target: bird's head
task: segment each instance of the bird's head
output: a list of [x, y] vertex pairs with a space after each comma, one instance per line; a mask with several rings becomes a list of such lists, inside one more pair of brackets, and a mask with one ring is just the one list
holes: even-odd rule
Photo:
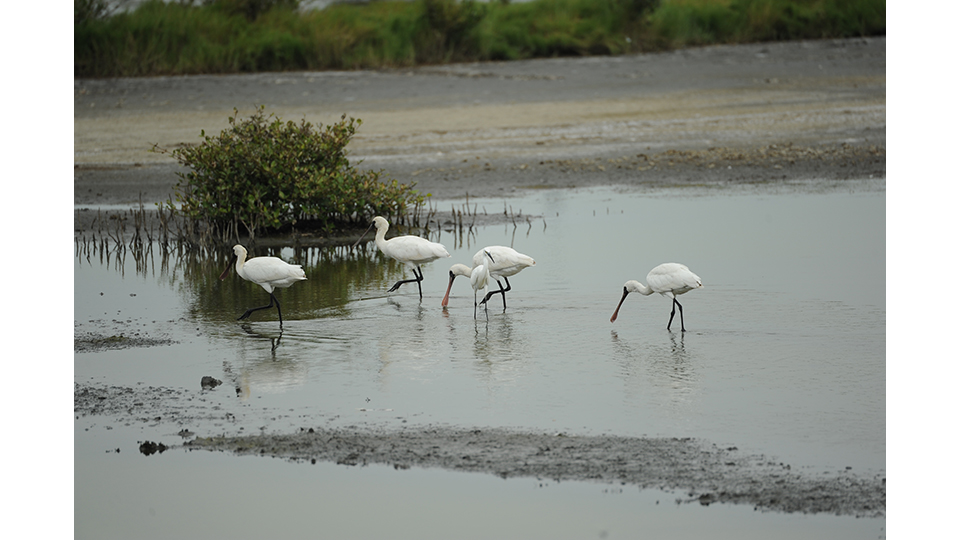
[[625, 283], [620, 301], [619, 302], [615, 311], [611, 317], [610, 322], [612, 323], [616, 321], [618, 317], [619, 311], [624, 301], [630, 292], [638, 292], [637, 286], [640, 284], [634, 280], [630, 280]]
[[356, 247], [362, 240], [370, 229], [375, 225], [376, 225], [379, 231], [380, 228], [380, 221], [384, 222], [384, 226], [388, 226], [387, 221], [383, 218], [377, 215], [365, 231], [361, 235], [352, 247]]
[[625, 295], [631, 292], [643, 293], [643, 288], [642, 284], [638, 281], [634, 280], [628, 280], [624, 285], [623, 290]]
[[451, 281], [456, 277], [459, 276], [469, 277], [471, 275], [472, 269], [464, 264], [457, 263], [450, 267], [449, 274]]
[[247, 254], [246, 249], [242, 246], [238, 244], [234, 246], [233, 251], [234, 252], [229, 261], [226, 267], [219, 277], [221, 281], [225, 279], [233, 267], [237, 260], [241, 257], [245, 258]]

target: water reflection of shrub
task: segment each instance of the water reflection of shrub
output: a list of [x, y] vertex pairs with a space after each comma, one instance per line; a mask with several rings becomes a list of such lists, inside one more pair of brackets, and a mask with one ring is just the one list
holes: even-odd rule
[[[168, 287], [184, 295], [190, 313], [201, 318], [221, 319], [235, 316], [237, 308], [263, 302], [263, 290], [258, 286], [238, 278], [221, 281], [217, 278], [229, 260], [227, 253], [212, 249], [178, 247], [171, 249], [158, 242], [129, 245], [90, 241], [76, 243], [75, 255], [82, 265], [105, 267], [123, 276], [129, 271], [140, 277], [154, 280], [164, 288]], [[405, 266], [383, 256], [372, 246], [353, 248], [349, 246], [305, 247], [257, 247], [250, 256], [274, 256], [303, 266], [309, 280], [299, 284], [296, 293], [283, 295], [284, 314], [299, 318], [310, 314], [324, 316], [343, 317], [349, 315], [350, 304], [365, 294], [378, 294], [403, 275]]]

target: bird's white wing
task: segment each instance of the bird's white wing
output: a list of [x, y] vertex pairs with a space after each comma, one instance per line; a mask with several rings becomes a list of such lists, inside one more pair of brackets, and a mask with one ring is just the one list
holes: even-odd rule
[[[473, 260], [474, 267], [482, 264], [487, 264], [491, 274], [499, 275], [512, 276], [528, 266], [533, 266], [536, 264], [533, 258], [520, 253], [513, 249], [505, 246], [489, 246], [475, 253]], [[484, 251], [488, 251], [493, 259], [492, 263], [486, 256]]]
[[654, 292], [661, 293], [667, 293], [687, 287], [684, 278], [684, 274], [690, 273], [686, 266], [676, 263], [666, 263], [658, 266], [651, 270], [647, 276], [647, 284]]
[[647, 277], [648, 285], [653, 291], [669, 296], [673, 293], [680, 294], [702, 286], [700, 278], [688, 269], [685, 265], [677, 263], [664, 263], [651, 270]]
[[387, 248], [385, 254], [401, 262], [416, 264], [421, 264], [441, 258], [450, 257], [450, 255], [446, 249], [442, 244], [436, 243], [417, 236], [407, 235], [393, 238], [386, 243]]
[[291, 265], [280, 259], [275, 257], [259, 257], [248, 260], [244, 265], [243, 269], [249, 280], [257, 283], [276, 282], [289, 280], [293, 281], [306, 279], [305, 274], [300, 265]]

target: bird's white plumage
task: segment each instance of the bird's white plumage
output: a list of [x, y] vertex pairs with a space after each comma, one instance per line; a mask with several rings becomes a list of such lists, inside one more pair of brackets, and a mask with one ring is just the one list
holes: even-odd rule
[[275, 257], [257, 257], [247, 260], [247, 251], [242, 245], [235, 245], [234, 250], [236, 257], [235, 269], [238, 275], [242, 278], [257, 284], [264, 288], [268, 293], [272, 293], [275, 288], [287, 288], [299, 281], [307, 279], [301, 265], [293, 265]]
[[420, 237], [409, 235], [400, 236], [387, 240], [385, 235], [390, 225], [384, 217], [376, 216], [371, 224], [376, 226], [377, 230], [375, 242], [382, 253], [402, 263], [414, 273], [414, 279], [401, 280], [396, 282], [387, 292], [392, 292], [398, 289], [403, 283], [417, 282], [419, 297], [422, 302], [422, 292], [421, 283], [423, 275], [420, 265], [445, 257], [451, 256], [443, 245]]
[[[457, 276], [471, 277], [472, 269], [482, 265], [486, 266], [490, 278], [497, 280], [502, 277], [514, 276], [525, 268], [537, 265], [532, 257], [518, 252], [512, 248], [504, 246], [487, 246], [476, 253], [473, 257], [471, 267], [458, 263], [451, 266], [448, 287], [442, 302], [443, 307], [447, 305], [454, 280]], [[490, 253], [490, 258], [485, 254]]]
[[486, 292], [490, 276], [489, 270], [487, 269], [486, 265], [481, 264], [471, 270], [471, 285], [475, 292], [482, 288]]
[[[483, 257], [480, 261], [481, 264], [476, 265], [471, 271], [470, 275], [471, 285], [475, 294], [475, 310], [474, 315], [476, 319], [477, 299], [477, 292], [482, 289], [484, 296], [486, 296], [489, 281], [491, 276], [489, 268], [494, 264], [495, 259], [493, 259], [489, 252], [481, 251]], [[484, 303], [485, 313], [488, 306]]]
[[[502, 246], [488, 246], [478, 251], [473, 257], [472, 261], [474, 267], [481, 264], [488, 265], [489, 275], [495, 279], [499, 277], [512, 276], [518, 273], [525, 268], [535, 266], [536, 262], [533, 258], [518, 252], [510, 247]], [[494, 262], [487, 258], [485, 252], [490, 254]]]
[[242, 245], [235, 245], [233, 249], [235, 265], [229, 264], [218, 278], [223, 281], [227, 276], [231, 267], [234, 266], [237, 273], [243, 279], [260, 285], [270, 296], [270, 305], [248, 309], [239, 319], [246, 319], [252, 312], [270, 308], [276, 305], [282, 329], [282, 314], [279, 301], [273, 293], [274, 288], [286, 288], [297, 282], [307, 279], [301, 265], [293, 265], [275, 257], [257, 257], [247, 260], [247, 251]]
[[677, 263], [664, 263], [651, 270], [646, 277], [650, 291], [645, 293], [641, 290], [633, 291], [645, 294], [658, 293], [671, 298], [702, 286], [701, 279], [684, 265]]
[[386, 255], [404, 264], [411, 270], [422, 264], [428, 263], [440, 258], [451, 257], [443, 245], [417, 236], [407, 235], [395, 237], [388, 240], [384, 237], [390, 225], [385, 218], [378, 216], [374, 218], [374, 223], [377, 229], [376, 242], [379, 249]]
[[233, 248], [237, 258], [235, 269], [238, 275], [242, 278], [257, 284], [264, 288], [268, 293], [272, 293], [275, 288], [288, 288], [298, 281], [307, 279], [301, 265], [293, 265], [275, 257], [257, 257], [246, 260], [247, 252], [242, 246], [238, 245]]
[[476, 318], [477, 298], [477, 292], [482, 290], [485, 297], [486, 296], [490, 274], [486, 265], [482, 264], [472, 269], [470, 278], [472, 287], [475, 295], [475, 310], [474, 315]]
[[673, 300], [674, 307], [667, 327], [669, 331], [673, 319], [676, 307], [680, 307], [681, 319], [681, 327], [684, 331], [682, 307], [676, 299], [677, 296], [698, 288], [702, 287], [701, 279], [686, 266], [678, 263], [665, 263], [657, 266], [650, 271], [647, 276], [648, 286], [634, 280], [629, 280], [624, 284], [622, 296], [613, 315], [610, 319], [612, 323], [617, 319], [620, 308], [629, 293], [634, 292], [647, 296], [654, 293], [658, 293]]

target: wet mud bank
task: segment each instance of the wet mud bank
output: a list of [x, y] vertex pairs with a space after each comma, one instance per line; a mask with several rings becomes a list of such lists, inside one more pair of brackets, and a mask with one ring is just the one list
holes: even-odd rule
[[655, 54], [448, 65], [396, 70], [74, 80], [75, 165], [74, 184], [75, 205], [87, 207], [167, 201], [183, 168], [168, 155], [151, 151], [155, 144], [167, 149], [201, 142], [200, 132], [216, 133], [237, 108], [243, 117], [259, 103], [283, 119], [329, 123], [346, 114], [363, 120], [363, 127], [350, 146], [350, 160], [361, 169], [384, 170], [385, 177], [408, 183], [437, 200], [508, 196], [517, 190], [619, 184], [663, 185], [861, 177], [885, 175], [885, 111], [886, 39], [820, 40], [707, 47]]
[[[392, 175], [403, 183], [414, 184], [421, 194], [428, 195], [429, 218], [420, 225], [429, 228], [451, 230], [459, 225], [482, 226], [514, 222], [525, 223], [539, 216], [524, 215], [521, 208], [507, 207], [511, 197], [537, 190], [621, 186], [631, 189], [695, 188], [720, 189], [730, 186], [782, 184], [807, 181], [834, 182], [886, 177], [886, 150], [884, 145], [839, 143], [810, 146], [784, 143], [740, 148], [718, 147], [696, 150], [676, 150], [605, 157], [553, 158], [529, 157], [492, 163], [451, 162], [427, 167], [398, 163], [391, 168]], [[175, 232], [174, 217], [168, 217], [165, 224], [157, 210], [157, 203], [174, 200], [177, 167], [159, 165], [151, 167], [116, 167], [109, 170], [77, 166], [76, 175], [88, 187], [76, 189], [75, 237], [132, 234], [136, 222], [157, 237], [164, 226]], [[355, 242], [364, 230], [358, 229], [325, 236], [308, 230], [260, 237], [259, 244], [318, 246], [346, 245]], [[475, 198], [503, 198], [504, 208], [464, 208]], [[94, 184], [93, 179], [105, 176], [113, 181]], [[457, 213], [476, 212], [464, 219]], [[110, 209], [100, 210], [97, 205], [105, 205]]]
[[122, 333], [109, 335], [90, 332], [76, 332], [74, 340], [74, 352], [97, 352], [107, 350], [170, 345], [177, 342], [171, 339], [142, 336], [137, 333], [131, 336], [127, 336]]
[[[677, 503], [727, 503], [752, 505], [758, 511], [818, 513], [864, 517], [885, 517], [885, 476], [861, 476], [847, 469], [817, 474], [807, 473], [761, 455], [746, 455], [734, 447], [721, 448], [708, 442], [690, 438], [643, 438], [612, 436], [586, 436], [564, 433], [551, 434], [498, 428], [455, 428], [440, 426], [393, 428], [371, 427], [331, 428], [304, 426], [296, 432], [239, 436], [203, 434], [200, 429], [180, 432], [190, 439], [178, 448], [276, 457], [302, 463], [331, 462], [346, 466], [385, 464], [401, 470], [417, 467], [496, 475], [503, 478], [530, 477], [562, 481], [587, 481], [635, 486], [675, 493]], [[106, 415], [126, 423], [160, 423], [196, 424], [229, 416], [207, 393], [156, 387], [137, 388], [75, 384], [75, 416]], [[142, 440], [137, 442], [145, 455], [155, 454], [160, 443], [152, 443], [144, 452]], [[164, 445], [163, 451], [178, 449], [177, 445]]]
[[861, 478], [843, 471], [824, 477], [808, 477], [785, 464], [773, 462], [761, 456], [744, 456], [734, 447], [724, 449], [696, 439], [584, 436], [522, 432], [499, 429], [464, 429], [429, 427], [390, 432], [366, 432], [310, 428], [297, 434], [232, 437], [199, 437], [185, 444], [185, 448], [232, 452], [242, 455], [265, 455], [304, 462], [329, 461], [342, 465], [386, 464], [401, 469], [416, 467], [493, 474], [503, 478], [532, 477], [563, 481], [593, 481], [677, 492], [677, 502], [750, 504], [759, 510], [881, 517], [885, 516], [885, 479], [881, 477]]
[[[217, 132], [236, 108], [262, 104], [285, 119], [330, 123], [344, 113], [364, 119], [363, 130], [352, 146], [351, 159], [430, 195], [435, 227], [457, 226], [457, 211], [478, 198], [499, 201], [463, 221], [470, 226], [497, 225], [520, 217], [520, 229], [541, 227], [539, 218], [511, 205], [511, 199], [540, 191], [616, 186], [635, 191], [665, 189], [720, 191], [754, 185], [779, 189], [814, 181], [835, 187], [886, 176], [885, 38], [712, 47], [657, 55], [497, 63], [369, 72], [299, 73], [75, 81], [74, 218], [77, 257], [88, 257], [87, 243], [101, 242], [97, 257], [128, 240], [136, 222], [156, 240], [161, 224], [155, 205], [173, 198], [178, 173], [187, 170], [149, 148], [197, 143], [200, 131]], [[242, 385], [239, 374], [217, 369], [189, 374], [196, 383], [157, 383], [155, 374], [109, 386], [100, 375], [75, 383], [75, 417], [80, 428], [84, 417], [95, 417], [95, 423], [141, 427], [141, 440], [129, 440], [152, 460], [188, 450], [269, 456], [309, 465], [313, 462], [451, 470], [499, 476], [623, 484], [671, 492], [683, 503], [750, 505], [761, 511], [885, 517], [885, 472], [848, 469], [843, 461], [829, 462], [837, 468], [824, 472], [737, 450], [751, 445], [742, 438], [719, 446], [708, 440], [518, 431], [494, 426], [390, 423], [345, 427], [320, 413], [294, 418], [289, 413], [246, 406], [238, 400]], [[182, 320], [160, 320], [154, 313], [114, 319], [106, 313], [75, 327], [75, 363], [108, 350], [168, 346]], [[302, 235], [258, 239], [260, 245], [342, 246], [356, 240], [362, 230], [336, 237]], [[215, 391], [203, 386], [201, 375], [224, 379]], [[287, 423], [273, 431], [260, 428], [277, 416]]]
[[[402, 183], [409, 184], [432, 201], [462, 201], [471, 197], [504, 198], [533, 189], [555, 189], [618, 185], [636, 188], [651, 188], [769, 183], [812, 179], [841, 181], [846, 179], [883, 178], [886, 174], [886, 149], [884, 144], [866, 143], [827, 143], [813, 145], [782, 143], [740, 147], [713, 147], [701, 149], [672, 149], [656, 152], [643, 151], [605, 156], [564, 157], [545, 155], [535, 155], [492, 162], [476, 160], [449, 161], [427, 165], [401, 162], [393, 163], [386, 173]], [[75, 206], [89, 210], [77, 213], [77, 229], [91, 228], [99, 207], [138, 207], [141, 203], [145, 210], [156, 210], [157, 204], [175, 200], [178, 174], [189, 172], [188, 168], [170, 164], [94, 166], [77, 164], [75, 168]], [[106, 211], [107, 216], [123, 212]]]

